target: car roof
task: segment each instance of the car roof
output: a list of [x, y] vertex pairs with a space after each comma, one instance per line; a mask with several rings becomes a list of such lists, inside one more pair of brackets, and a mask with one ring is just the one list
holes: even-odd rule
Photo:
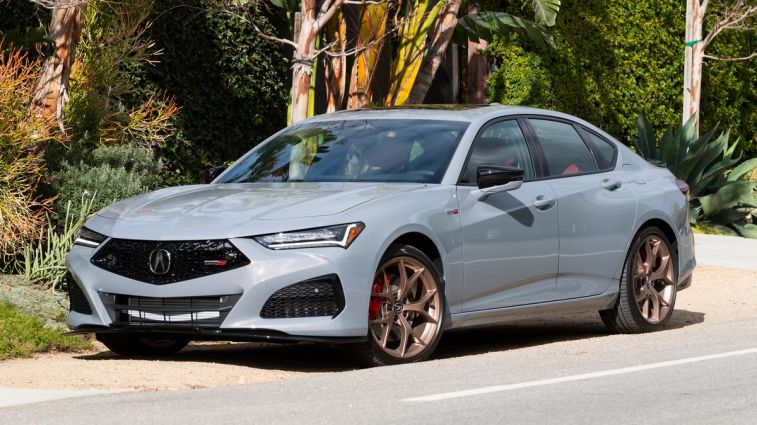
[[563, 119], [577, 123], [591, 129], [618, 144], [623, 145], [612, 136], [593, 124], [572, 115], [556, 111], [531, 107], [503, 105], [496, 103], [489, 104], [442, 104], [412, 105], [385, 107], [373, 107], [339, 111], [321, 115], [302, 121], [302, 123], [341, 120], [381, 119], [414, 119], [470, 122], [482, 125], [489, 120], [512, 115], [536, 115]]
[[383, 107], [373, 107], [339, 111], [314, 117], [306, 121], [356, 120], [365, 119], [422, 119], [475, 122], [481, 120], [486, 120], [500, 116], [513, 115], [539, 115], [550, 116], [582, 122], [579, 118], [566, 114], [550, 110], [520, 106], [504, 106], [497, 103], [487, 104], [466, 105], [460, 104], [438, 105], [414, 105]]

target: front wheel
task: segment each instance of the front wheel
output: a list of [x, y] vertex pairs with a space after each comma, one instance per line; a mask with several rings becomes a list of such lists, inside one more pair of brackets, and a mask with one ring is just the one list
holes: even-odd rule
[[442, 280], [433, 263], [423, 252], [411, 246], [405, 245], [397, 245], [391, 247], [383, 257], [373, 279], [368, 315], [369, 334], [367, 342], [352, 347], [352, 351], [361, 363], [367, 366], [374, 366], [407, 363], [425, 360], [430, 356], [438, 344], [441, 337], [446, 311]]
[[190, 341], [184, 338], [174, 339], [149, 338], [131, 334], [103, 333], [101, 334], [96, 334], [97, 339], [113, 352], [123, 356], [145, 356], [149, 357], [156, 356], [162, 356], [174, 354], [184, 348]]
[[613, 309], [600, 312], [602, 320], [611, 331], [622, 333], [637, 333], [658, 330], [669, 320], [673, 312], [676, 299], [677, 281], [677, 259], [676, 252], [662, 230], [656, 227], [649, 227], [642, 230], [635, 239], [626, 259], [626, 264], [621, 278], [619, 300]]

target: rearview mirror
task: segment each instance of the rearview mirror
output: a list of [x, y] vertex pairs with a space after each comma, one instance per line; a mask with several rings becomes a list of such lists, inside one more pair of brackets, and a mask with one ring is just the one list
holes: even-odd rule
[[201, 174], [201, 179], [203, 183], [207, 184], [211, 182], [226, 170], [228, 168], [225, 166], [217, 166], [204, 170]]

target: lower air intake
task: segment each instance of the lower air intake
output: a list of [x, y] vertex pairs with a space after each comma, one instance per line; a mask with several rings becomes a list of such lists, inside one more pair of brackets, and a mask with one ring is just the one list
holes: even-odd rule
[[337, 275], [333, 274], [312, 279], [287, 286], [275, 292], [266, 302], [261, 312], [261, 317], [268, 319], [293, 318], [327, 316], [335, 317], [344, 308], [344, 298], [340, 282]]
[[102, 293], [101, 296], [111, 314], [114, 326], [139, 326], [143, 325], [154, 326], [197, 327], [219, 327], [239, 299], [241, 295], [234, 295], [164, 298], [144, 297], [107, 293]]

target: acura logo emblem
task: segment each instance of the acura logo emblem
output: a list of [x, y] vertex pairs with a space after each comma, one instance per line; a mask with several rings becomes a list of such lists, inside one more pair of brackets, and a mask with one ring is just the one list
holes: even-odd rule
[[157, 275], [164, 275], [169, 272], [171, 264], [171, 253], [164, 249], [156, 249], [151, 252], [149, 258], [149, 267], [151, 272]]

